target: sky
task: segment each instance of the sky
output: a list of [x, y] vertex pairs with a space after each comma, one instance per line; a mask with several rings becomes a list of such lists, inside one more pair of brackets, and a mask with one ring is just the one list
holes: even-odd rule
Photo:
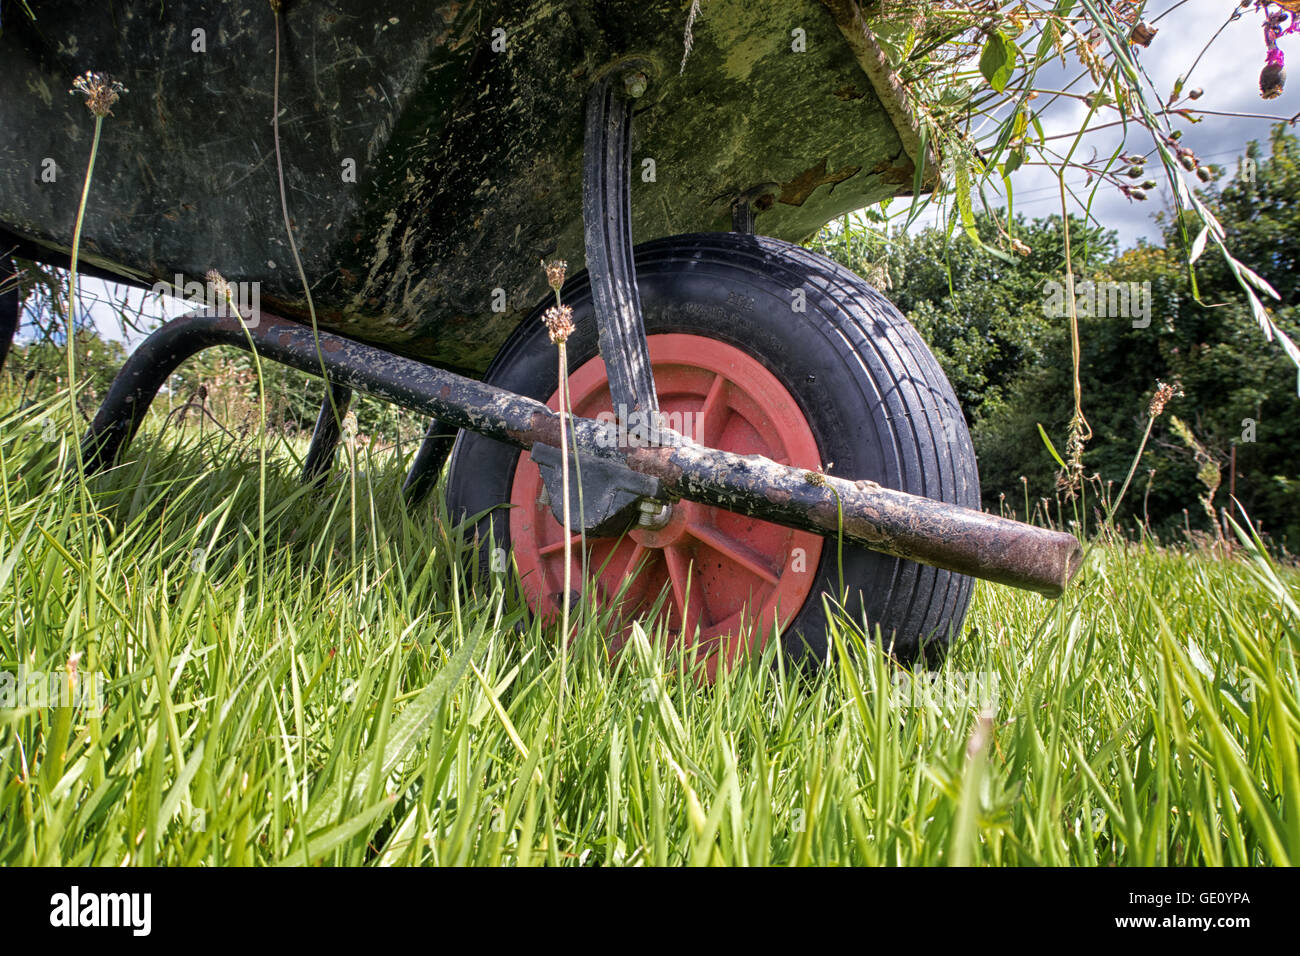
[[[1184, 89], [1202, 88], [1203, 96], [1192, 105], [1210, 112], [1252, 114], [1252, 119], [1208, 114], [1198, 123], [1180, 123], [1184, 131], [1181, 143], [1191, 148], [1204, 163], [1226, 165], [1231, 170], [1251, 138], [1266, 143], [1270, 126], [1280, 117], [1288, 119], [1300, 113], [1300, 66], [1293, 66], [1294, 78], [1280, 97], [1267, 102], [1258, 95], [1258, 75], [1265, 59], [1260, 12], [1245, 9], [1234, 22], [1227, 22], [1235, 7], [1231, 0], [1157, 0], [1149, 5], [1145, 19], [1159, 31], [1148, 49], [1134, 48], [1142, 67], [1163, 95], [1168, 96], [1177, 78], [1187, 72], [1210, 37], [1223, 26], [1222, 32], [1188, 76]], [[1145, 202], [1130, 201], [1111, 186], [1103, 186], [1093, 204], [1093, 214], [1103, 225], [1117, 231], [1122, 249], [1142, 239], [1160, 240], [1152, 214], [1173, 204], [1159, 164], [1147, 166], [1149, 177], [1162, 183]], [[122, 338], [112, 303], [126, 300], [128, 309], [159, 319], [180, 314], [188, 308], [183, 301], [146, 296], [138, 290], [112, 286], [86, 277], [83, 302], [102, 334]], [[1040, 167], [1026, 167], [1017, 172], [1014, 179], [1015, 210], [1033, 218], [1059, 211], [1059, 195], [1054, 172]], [[1087, 107], [1077, 100], [1059, 99], [1041, 116], [1046, 136], [1075, 132], [1087, 114]], [[1087, 133], [1076, 155], [1108, 154], [1119, 141], [1118, 129]], [[1060, 88], [1080, 73], [1075, 57], [1067, 54], [1067, 68], [1039, 72], [1039, 84]], [[1129, 153], [1150, 151], [1151, 139], [1144, 131], [1134, 130], [1126, 148]], [[1295, 64], [1300, 64], [1300, 37], [1299, 33], [1281, 41]], [[1092, 81], [1083, 79], [1070, 88], [1073, 92], [1089, 93]], [[1074, 173], [1066, 181], [1082, 190], [1085, 184], [1083, 173]], [[128, 331], [125, 337], [129, 348], [143, 337]]]

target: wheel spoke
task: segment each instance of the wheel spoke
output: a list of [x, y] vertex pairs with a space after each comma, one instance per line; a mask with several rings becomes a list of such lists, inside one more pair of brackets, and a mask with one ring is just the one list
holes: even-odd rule
[[710, 526], [695, 522], [687, 525], [687, 533], [710, 548], [773, 585], [778, 583], [779, 575], [773, 572], [765, 560], [750, 548]]
[[[653, 559], [654, 552], [629, 537], [627, 540], [631, 545], [628, 556], [622, 563], [620, 568], [615, 559], [617, 548], [611, 551], [597, 576], [600, 591], [606, 601], [615, 601], [622, 593], [626, 599], [628, 595], [626, 590], [635, 574], [647, 570]], [[618, 568], [617, 576], [613, 573]], [[647, 560], [646, 555], [652, 556]]]
[[727, 380], [720, 374], [715, 376], [699, 413], [699, 428], [698, 441], [707, 447], [714, 447], [725, 421]]
[[649, 550], [638, 541], [634, 541], [630, 554], [624, 566], [620, 577], [624, 580], [629, 578], [636, 572], [638, 563], [641, 559]]
[[673, 596], [679, 612], [681, 623], [681, 637], [688, 641], [693, 640], [698, 626], [702, 631], [706, 624], [701, 606], [702, 594], [698, 593], [691, 595], [690, 590], [690, 560], [681, 547], [669, 546], [663, 552], [672, 586]]
[[571, 582], [572, 590], [579, 596], [578, 601], [586, 596], [587, 581], [585, 579], [581, 550], [575, 549], [571, 557]]
[[[564, 539], [539, 547], [537, 552], [539, 555], [546, 556], [561, 551], [565, 545]], [[569, 537], [569, 542], [575, 546], [575, 551], [581, 550], [582, 534], [574, 534]]]

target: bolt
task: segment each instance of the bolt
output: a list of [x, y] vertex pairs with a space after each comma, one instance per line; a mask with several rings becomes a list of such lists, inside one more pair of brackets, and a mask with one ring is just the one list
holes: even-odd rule
[[663, 528], [671, 518], [672, 509], [670, 503], [664, 503], [644, 497], [639, 503], [640, 515], [638, 521], [638, 526], [657, 530]]
[[648, 84], [648, 79], [644, 73], [637, 70], [633, 70], [624, 74], [623, 78], [626, 91], [629, 96], [635, 99], [641, 97], [646, 91]]

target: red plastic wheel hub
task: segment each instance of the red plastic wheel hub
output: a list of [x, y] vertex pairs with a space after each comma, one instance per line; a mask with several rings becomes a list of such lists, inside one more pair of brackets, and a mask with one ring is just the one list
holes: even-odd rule
[[[712, 678], [720, 661], [729, 666], [739, 654], [763, 647], [775, 623], [786, 624], [799, 612], [812, 589], [823, 545], [822, 537], [688, 501], [677, 501], [662, 528], [637, 527], [618, 539], [588, 539], [588, 567], [601, 605], [616, 605], [622, 621], [649, 613], [662, 596], [670, 637], [695, 648]], [[820, 455], [810, 427], [787, 390], [762, 364], [735, 347], [695, 334], [662, 334], [647, 338], [662, 413], [671, 427], [705, 446], [743, 454], [758, 454], [795, 467], [820, 470]], [[549, 618], [558, 613], [562, 597], [564, 532], [542, 499], [543, 484], [537, 467], [525, 452], [520, 456], [511, 491], [510, 538], [525, 592], [533, 609]], [[597, 356], [569, 377], [574, 415], [593, 418], [612, 409], [604, 362]], [[573, 588], [583, 590], [580, 537], [573, 534]], [[620, 633], [610, 641], [614, 651], [624, 642]], [[558, 410], [558, 391], [547, 404]]]

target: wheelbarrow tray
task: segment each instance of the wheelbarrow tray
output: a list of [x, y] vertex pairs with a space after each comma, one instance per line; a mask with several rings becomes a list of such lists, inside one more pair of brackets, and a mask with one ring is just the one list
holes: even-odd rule
[[[633, 149], [632, 224], [638, 241], [676, 233], [730, 228], [732, 202], [747, 196], [763, 234], [798, 241], [838, 215], [931, 182], [932, 168], [916, 174], [920, 140], [900, 89], [892, 82], [852, 0], [794, 3], [708, 0], [692, 26], [692, 49], [683, 64], [687, 1], [613, 0], [599, 3], [425, 3], [337, 0], [285, 4], [282, 19], [279, 101], [280, 144], [289, 213], [321, 326], [441, 366], [478, 375], [546, 290], [538, 259], [561, 256], [576, 270], [583, 258], [581, 187], [584, 96], [600, 72], [629, 57], [645, 59], [649, 83], [637, 106]], [[82, 261], [146, 285], [218, 270], [231, 282], [260, 282], [260, 306], [287, 316], [306, 317], [306, 303], [284, 230], [272, 125], [275, 25], [267, 0], [112, 3], [28, 0], [36, 19], [8, 4], [0, 36], [0, 234], [0, 248], [69, 249], [94, 124], [81, 99], [68, 93], [74, 77], [89, 69], [109, 73], [129, 88], [104, 123], [84, 227]]]

